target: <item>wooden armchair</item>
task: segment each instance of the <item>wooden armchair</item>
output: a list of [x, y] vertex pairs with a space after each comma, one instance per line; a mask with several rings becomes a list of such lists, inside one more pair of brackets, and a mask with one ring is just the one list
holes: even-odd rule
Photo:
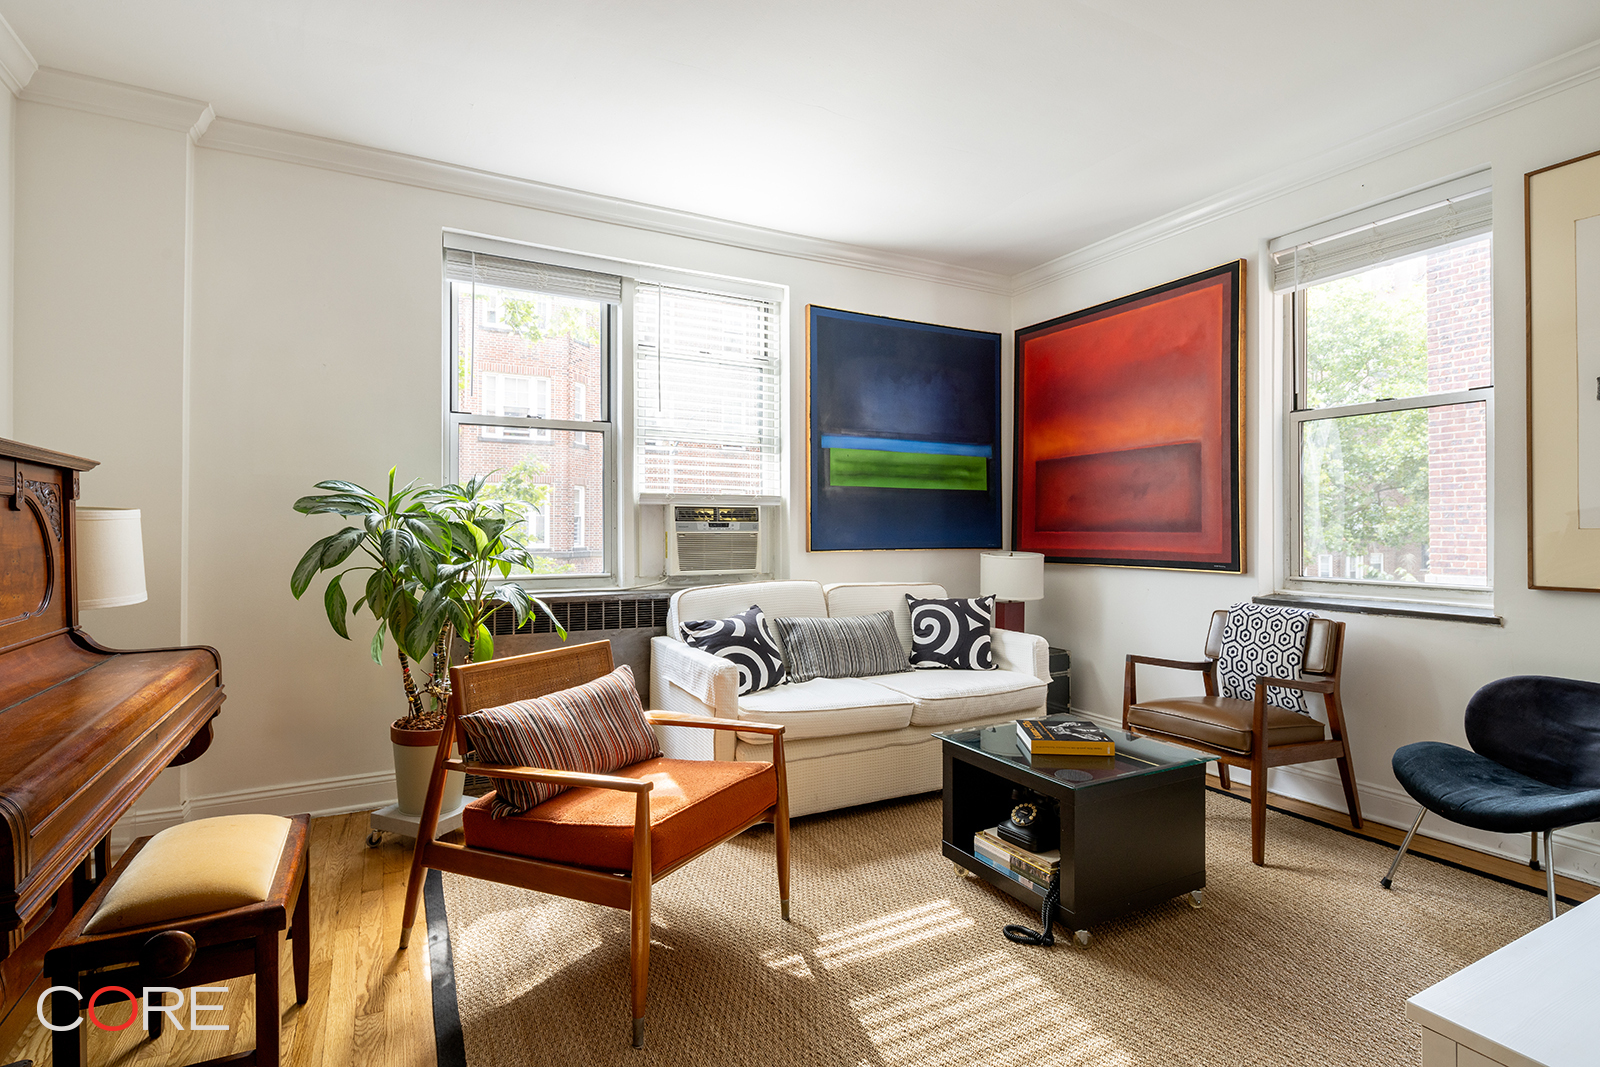
[[[451, 668], [452, 691], [424, 807], [407, 888], [400, 945], [407, 946], [426, 869], [432, 868], [630, 911], [631, 919], [631, 988], [634, 1048], [643, 1047], [650, 936], [652, 883], [760, 821], [774, 824], [781, 916], [789, 919], [789, 824], [782, 726], [660, 712], [645, 713], [652, 725], [764, 733], [772, 736], [772, 763], [652, 759], [602, 775], [542, 768], [490, 765], [451, 757], [462, 715], [571, 688], [603, 676], [613, 670], [609, 642], [597, 642]], [[447, 771], [564, 785], [570, 789], [520, 815], [490, 819], [485, 797], [468, 808], [463, 820], [464, 844], [435, 840]], [[676, 783], [683, 799], [651, 805], [654, 783], [662, 778]], [[540, 813], [558, 804], [566, 813], [581, 805], [589, 821], [582, 825], [546, 818]]]
[[[1126, 658], [1122, 728], [1205, 752], [1217, 758], [1222, 786], [1230, 787], [1229, 766], [1250, 769], [1252, 861], [1264, 866], [1267, 769], [1273, 767], [1329, 759], [1336, 759], [1353, 827], [1362, 825], [1340, 697], [1344, 623], [1312, 616], [1302, 656], [1301, 679], [1258, 677], [1252, 702], [1218, 695], [1217, 669], [1228, 612], [1225, 608], [1213, 614], [1205, 645], [1206, 660], [1190, 662], [1131, 655]], [[1137, 696], [1135, 668], [1140, 664], [1202, 673], [1205, 696], [1141, 702]], [[1269, 686], [1323, 695], [1328, 719], [1327, 733], [1317, 719], [1268, 704], [1266, 694]]]

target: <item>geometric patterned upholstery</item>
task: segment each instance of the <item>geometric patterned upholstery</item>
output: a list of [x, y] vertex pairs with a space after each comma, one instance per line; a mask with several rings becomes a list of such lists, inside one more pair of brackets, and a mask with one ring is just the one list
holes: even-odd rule
[[[1240, 602], [1229, 609], [1217, 665], [1217, 679], [1223, 696], [1250, 701], [1254, 701], [1256, 678], [1261, 677], [1299, 679], [1308, 630], [1313, 615], [1310, 611]], [[1268, 686], [1266, 701], [1271, 706], [1301, 713], [1308, 713], [1300, 691]]]

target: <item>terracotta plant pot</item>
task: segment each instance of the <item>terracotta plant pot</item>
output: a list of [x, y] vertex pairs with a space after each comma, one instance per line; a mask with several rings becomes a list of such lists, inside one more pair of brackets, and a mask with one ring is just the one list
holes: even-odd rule
[[[421, 815], [442, 729], [422, 730], [401, 729], [391, 724], [390, 730], [396, 777], [398, 806], [403, 814]], [[460, 772], [447, 772], [441, 812], [450, 813], [460, 806], [465, 776]]]

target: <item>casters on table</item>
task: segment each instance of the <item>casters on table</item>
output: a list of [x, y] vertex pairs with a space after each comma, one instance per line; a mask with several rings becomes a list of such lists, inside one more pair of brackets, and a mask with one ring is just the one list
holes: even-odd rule
[[382, 837], [381, 831], [374, 830], [369, 832], [366, 841], [367, 847], [371, 848], [375, 848], [381, 843]]
[[953, 863], [953, 867], [958, 878], [967, 879], [974, 877], [973, 874], [959, 863]]
[[1201, 909], [1203, 902], [1203, 890], [1194, 890], [1189, 893], [1189, 899], [1191, 907], [1195, 909]]
[[1075, 931], [1074, 938], [1079, 946], [1086, 947], [1089, 945], [1091, 938], [1090, 932], [1086, 929], [1079, 929]]

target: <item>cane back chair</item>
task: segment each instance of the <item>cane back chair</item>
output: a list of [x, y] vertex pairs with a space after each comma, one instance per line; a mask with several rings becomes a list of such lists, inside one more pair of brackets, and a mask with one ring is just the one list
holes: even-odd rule
[[[647, 711], [651, 725], [755, 732], [772, 736], [772, 764], [655, 758], [604, 774], [488, 764], [452, 757], [452, 745], [468, 746], [460, 716], [571, 688], [604, 676], [612, 670], [610, 643], [603, 641], [454, 667], [450, 669], [452, 687], [417, 838], [405, 899], [400, 945], [407, 946], [426, 870], [432, 868], [629, 911], [631, 918], [630, 976], [634, 1047], [642, 1049], [649, 961], [651, 885], [717, 845], [762, 822], [774, 825], [781, 917], [789, 919], [789, 822], [782, 726]], [[462, 843], [436, 839], [445, 775], [451, 771], [565, 786], [568, 790], [521, 814], [491, 820], [484, 797], [465, 812]], [[675, 786], [666, 799], [652, 806], [652, 790], [658, 781]], [[564, 814], [580, 807], [587, 815], [579, 823], [555, 818], [557, 805]], [[591, 862], [573, 863], [575, 854]]]

